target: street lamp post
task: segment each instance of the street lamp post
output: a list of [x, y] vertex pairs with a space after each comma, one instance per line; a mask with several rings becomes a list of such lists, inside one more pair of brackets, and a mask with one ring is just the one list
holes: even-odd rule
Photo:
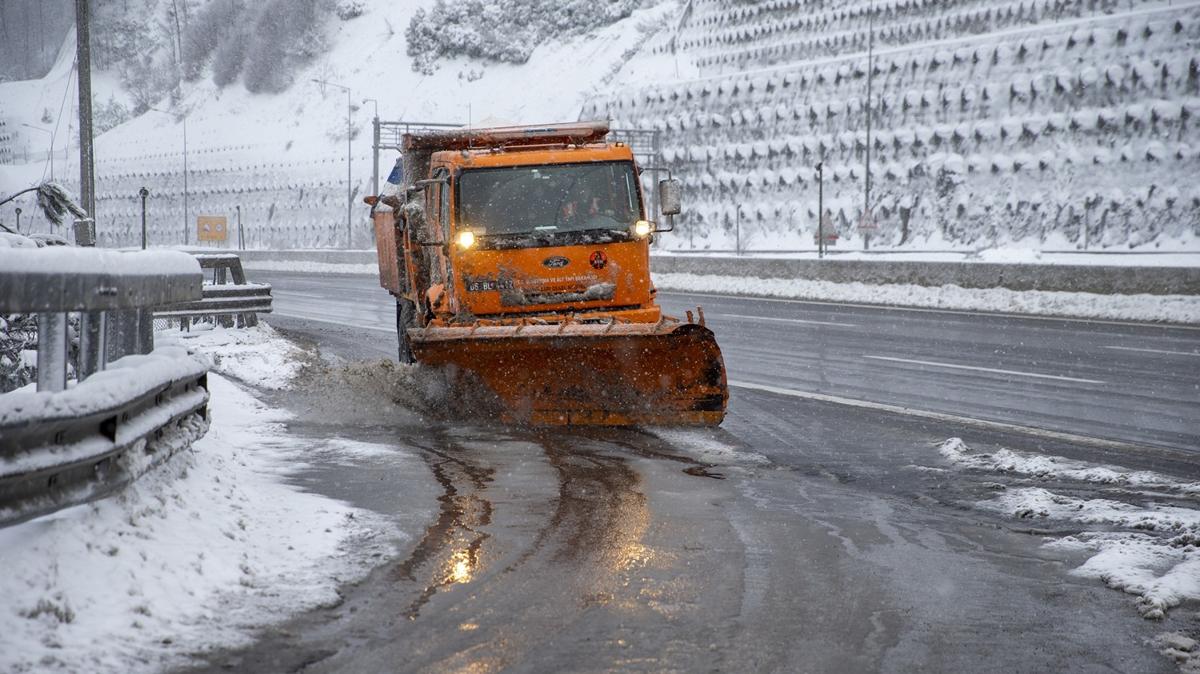
[[47, 129], [26, 123], [20, 124], [25, 127], [45, 133], [50, 136], [50, 148], [49, 152], [50, 176], [52, 183], [55, 179], [54, 156], [54, 133]]
[[146, 201], [150, 191], [144, 186], [139, 190], [139, 194], [141, 201], [141, 246], [144, 251], [147, 247], [148, 238], [147, 233], [147, 224]]
[[823, 196], [823, 162], [818, 162], [816, 169], [818, 180], [818, 230], [817, 234], [818, 254], [819, 259], [824, 257], [824, 248], [825, 240], [823, 227], [824, 221]]
[[374, 154], [372, 181], [372, 195], [379, 195], [379, 178], [378, 149], [380, 138], [380, 121], [378, 113], [378, 100], [371, 98], [364, 98], [363, 103], [371, 102], [373, 105], [373, 156]]
[[345, 91], [347, 99], [347, 248], [352, 248], [352, 218], [353, 208], [352, 175], [351, 167], [352, 163], [351, 151], [352, 147], [352, 117], [351, 88], [327, 80], [313, 79], [312, 81], [323, 86], [331, 86]]
[[864, 199], [863, 216], [860, 225], [864, 238], [864, 250], [869, 250], [870, 236], [870, 230], [862, 227], [862, 225], [871, 225], [868, 220], [871, 211], [870, 202], [871, 176], [871, 125], [873, 113], [872, 98], [873, 66], [873, 1], [868, 5], [868, 58], [866, 113], [866, 140], [865, 163]]
[[[184, 246], [189, 243], [190, 233], [190, 220], [189, 197], [188, 179], [189, 175], [188, 162], [187, 135], [187, 116], [185, 112], [182, 116], [183, 138], [183, 192], [184, 202], [183, 217], [184, 221], [183, 238]], [[172, 115], [170, 112], [152, 107], [148, 109], [164, 114]]]

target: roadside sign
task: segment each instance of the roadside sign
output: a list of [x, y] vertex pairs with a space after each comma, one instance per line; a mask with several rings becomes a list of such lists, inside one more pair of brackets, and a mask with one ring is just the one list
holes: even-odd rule
[[226, 216], [208, 216], [202, 215], [197, 217], [197, 239], [200, 241], [226, 241], [228, 232]]
[[863, 213], [858, 224], [858, 228], [861, 232], [862, 230], [871, 231], [878, 230], [879, 228], [878, 224], [873, 217], [872, 213], [870, 211]]
[[[834, 227], [831, 216], [828, 212], [821, 217], [821, 227], [820, 231], [824, 237], [825, 246], [835, 245], [839, 237]], [[820, 244], [820, 235], [814, 230], [813, 237], [814, 244]]]

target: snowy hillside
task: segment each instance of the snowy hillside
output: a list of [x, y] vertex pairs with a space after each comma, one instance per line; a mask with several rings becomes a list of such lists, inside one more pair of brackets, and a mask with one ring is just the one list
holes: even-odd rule
[[[428, 15], [467, 22], [470, 12], [435, 12], [437, 0], [355, 0], [325, 14], [311, 42], [320, 52], [289, 52], [284, 90], [268, 94], [252, 83], [246, 65], [229, 84], [218, 74], [229, 39], [209, 44], [175, 97], [165, 94], [146, 111], [98, 136], [98, 226], [102, 245], [133, 245], [139, 240], [139, 187], [147, 186], [151, 244], [176, 245], [193, 240], [196, 215], [241, 215], [250, 247], [344, 246], [347, 242], [346, 92], [311, 81], [324, 80], [350, 87], [354, 246], [371, 242], [360, 197], [370, 190], [371, 121], [377, 100], [381, 119], [425, 122], [526, 123], [608, 117], [619, 127], [658, 130], [661, 158], [686, 184], [685, 216], [660, 245], [671, 248], [786, 250], [812, 247], [818, 207], [815, 164], [824, 161], [824, 205], [842, 248], [859, 248], [866, 172], [866, 96], [869, 0], [686, 0], [653, 3], [610, 25], [545, 41], [524, 61], [478, 25], [450, 25], [445, 38], [427, 45], [439, 58], [413, 59], [407, 34], [429, 41]], [[874, 248], [972, 250], [1013, 244], [1044, 249], [1200, 250], [1200, 193], [1194, 185], [1200, 147], [1194, 118], [1200, 111], [1200, 2], [1152, 0], [876, 0], [870, 171]], [[55, 130], [55, 173], [75, 188], [72, 67], [73, 35], [68, 35], [56, 64], [41, 81], [0, 83], [0, 191], [13, 191], [49, 174], [48, 135], [21, 124]], [[128, 66], [114, 66], [95, 75], [95, 100], [107, 126], [138, 110], [144, 92], [131, 82]], [[448, 44], [488, 58], [448, 58]], [[139, 0], [153, 7], [165, 25], [170, 2]], [[184, 199], [184, 119], [187, 139], [187, 214]], [[193, 0], [193, 23], [212, 4]], [[181, 40], [185, 60], [197, 48]], [[165, 63], [168, 45], [155, 58]]]
[[[188, 210], [191, 215], [226, 215], [232, 225], [240, 204], [248, 246], [345, 246], [347, 201], [346, 172], [347, 95], [344, 91], [311, 82], [318, 78], [350, 87], [352, 115], [352, 184], [355, 196], [355, 245], [370, 245], [366, 208], [359, 199], [370, 190], [372, 121], [376, 99], [381, 119], [427, 122], [534, 123], [576, 118], [584, 100], [596, 92], [663, 17], [679, 10], [668, 1], [594, 32], [537, 46], [526, 63], [519, 65], [442, 57], [433, 76], [414, 71], [403, 30], [417, 10], [432, 5], [433, 0], [402, 2], [363, 0], [361, 14], [344, 21], [331, 14], [325, 25], [327, 50], [293, 75], [293, 86], [278, 94], [251, 93], [241, 84], [219, 87], [209, 75], [183, 83], [180, 101], [166, 97], [152, 106], [168, 112], [149, 111], [96, 137], [98, 227], [101, 245], [135, 245], [140, 239], [139, 187], [147, 186], [151, 244], [182, 245], [184, 232], [183, 143], [185, 114], [188, 151]], [[39, 121], [47, 107], [56, 115], [70, 81], [74, 39], [71, 34], [57, 65], [40, 81], [0, 83], [7, 128], [21, 129], [16, 146], [46, 148], [46, 137], [19, 124], [46, 125]], [[73, 89], [61, 116], [55, 163], [56, 174], [72, 190], [79, 183], [75, 148], [64, 158], [67, 134], [74, 138]], [[31, 153], [32, 164], [0, 165], [0, 192], [14, 191], [50, 174], [44, 151]], [[106, 102], [110, 96], [132, 110], [136, 104], [113, 71], [97, 73], [94, 99]], [[5, 209], [0, 220], [11, 225], [13, 214]], [[395, 156], [382, 161], [385, 176]], [[35, 222], [35, 227], [45, 232], [49, 223]]]
[[[977, 249], [1011, 243], [1056, 248], [1195, 247], [1200, 228], [1199, 137], [1194, 119], [1200, 112], [1197, 48], [1200, 43], [1200, 2], [1023, 0], [1019, 2], [877, 0], [874, 29], [870, 206], [877, 226], [875, 245]], [[742, 247], [768, 249], [812, 247], [818, 207], [817, 163], [824, 161], [824, 206], [837, 233], [859, 248], [858, 224], [864, 210], [867, 146], [868, 1], [773, 0], [755, 3], [692, 0], [674, 34], [630, 62], [614, 81], [641, 81], [637, 89], [614, 89], [584, 106], [583, 117], [612, 117], [621, 126], [659, 129], [666, 163], [685, 179], [690, 209], [668, 247], [734, 249], [740, 220]]]

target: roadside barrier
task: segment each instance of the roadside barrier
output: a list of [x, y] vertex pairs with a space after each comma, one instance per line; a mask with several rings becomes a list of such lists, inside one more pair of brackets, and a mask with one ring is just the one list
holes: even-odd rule
[[[173, 251], [116, 252], [91, 248], [58, 247], [36, 249], [0, 248], [0, 314], [37, 314], [37, 383], [0, 396], [0, 526], [18, 522], [108, 495], [163, 461], [207, 431], [207, 366], [178, 346], [154, 347], [153, 316], [156, 307], [198, 300], [201, 296], [202, 271], [191, 255]], [[73, 349], [70, 332], [78, 334], [78, 347]]]
[[204, 283], [200, 300], [161, 308], [155, 311], [155, 319], [179, 319], [181, 329], [187, 329], [193, 319], [204, 317], [217, 317], [220, 323], [239, 326], [257, 326], [257, 313], [268, 313], [272, 311], [271, 284], [248, 283], [240, 260], [237, 254], [193, 254], [201, 268], [213, 271], [213, 281]]

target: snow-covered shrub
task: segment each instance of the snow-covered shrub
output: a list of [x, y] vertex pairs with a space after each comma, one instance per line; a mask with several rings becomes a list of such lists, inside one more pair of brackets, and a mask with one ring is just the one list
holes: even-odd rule
[[319, 8], [320, 0], [268, 0], [257, 7], [257, 15], [254, 19], [253, 40], [248, 46], [244, 67], [244, 85], [252, 93], [266, 93], [283, 91], [291, 84], [295, 68], [319, 52], [322, 38]]
[[230, 27], [236, 27], [244, 9], [242, 5], [228, 0], [215, 0], [205, 5], [193, 15], [188, 23], [182, 44], [183, 49], [182, 58], [183, 73], [185, 78], [191, 81], [198, 80], [216, 49], [224, 42], [230, 41]]
[[158, 101], [176, 86], [177, 81], [171, 68], [167, 67], [148, 53], [123, 63], [119, 68], [121, 83], [134, 101], [134, 114], [140, 114]]
[[213, 80], [218, 87], [225, 87], [237, 80], [243, 68], [247, 51], [247, 46], [251, 38], [244, 30], [237, 30], [237, 35], [232, 39], [225, 40], [215, 51], [212, 64]]
[[37, 338], [36, 315], [30, 314], [9, 314], [0, 316], [0, 393], [10, 392], [27, 384], [34, 380], [36, 373], [28, 357], [30, 351], [36, 352]]
[[340, 20], [346, 21], [361, 16], [364, 11], [364, 5], [362, 0], [337, 0], [335, 7], [335, 11]]
[[466, 56], [504, 62], [524, 63], [537, 45], [555, 37], [573, 35], [606, 25], [626, 17], [641, 4], [641, 0], [452, 0], [437, 0], [431, 10], [420, 9], [415, 13], [406, 31], [408, 53], [413, 59], [413, 70], [432, 74], [437, 60], [445, 56]]
[[93, 110], [93, 129], [96, 134], [102, 133], [123, 123], [131, 118], [130, 111], [111, 95], [107, 102], [95, 106]]

